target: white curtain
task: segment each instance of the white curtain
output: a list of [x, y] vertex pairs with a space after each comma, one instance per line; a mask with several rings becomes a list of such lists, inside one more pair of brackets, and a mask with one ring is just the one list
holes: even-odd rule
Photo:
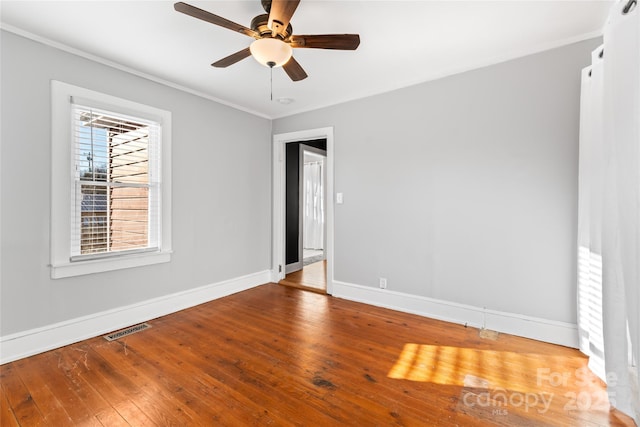
[[589, 368], [605, 381], [603, 324], [602, 307], [602, 253], [601, 236], [602, 232], [603, 180], [602, 97], [602, 59], [599, 54], [604, 51], [602, 45], [592, 53], [592, 65], [583, 70], [581, 95], [579, 164], [578, 267], [578, 310], [579, 342], [580, 350], [590, 356]]
[[583, 71], [581, 106], [578, 245], [579, 249], [578, 318], [581, 350], [591, 357], [589, 365], [606, 382], [611, 404], [640, 423], [640, 395], [638, 390], [640, 343], [640, 56], [640, 13], [637, 5], [625, 14], [622, 10], [633, 2], [624, 0], [614, 3], [604, 31], [604, 45], [594, 52], [591, 66]]
[[303, 242], [304, 248], [311, 249], [324, 249], [324, 225], [325, 221], [324, 208], [324, 177], [323, 162], [304, 163], [304, 186], [304, 190]]

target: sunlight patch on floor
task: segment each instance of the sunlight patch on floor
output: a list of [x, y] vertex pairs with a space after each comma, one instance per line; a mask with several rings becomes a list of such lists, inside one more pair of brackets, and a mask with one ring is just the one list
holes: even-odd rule
[[473, 386], [482, 388], [500, 387], [523, 391], [546, 389], [552, 390], [559, 386], [575, 383], [589, 387], [598, 381], [586, 366], [576, 370], [568, 370], [563, 367], [566, 358], [538, 354], [447, 346], [406, 343], [396, 362], [388, 373], [388, 378], [432, 383], [444, 385], [470, 386], [469, 381], [476, 380]]

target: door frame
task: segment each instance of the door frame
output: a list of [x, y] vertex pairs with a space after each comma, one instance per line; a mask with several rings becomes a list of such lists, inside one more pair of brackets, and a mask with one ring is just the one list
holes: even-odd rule
[[301, 142], [325, 138], [327, 143], [326, 150], [326, 180], [327, 184], [326, 209], [326, 250], [325, 254], [327, 262], [326, 276], [327, 280], [326, 293], [332, 295], [333, 285], [334, 205], [334, 165], [334, 132], [333, 127], [325, 127], [294, 132], [275, 134], [273, 138], [273, 151], [272, 155], [273, 167], [272, 216], [273, 220], [272, 229], [272, 267], [271, 274], [273, 282], [278, 282], [285, 278], [285, 232], [286, 228], [285, 219], [285, 144], [295, 142]]

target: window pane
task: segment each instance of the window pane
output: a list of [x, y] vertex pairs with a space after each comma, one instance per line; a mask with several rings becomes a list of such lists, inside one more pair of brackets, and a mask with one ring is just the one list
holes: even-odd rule
[[[79, 179], [85, 181], [107, 181], [107, 176], [108, 157], [107, 152], [108, 143], [106, 130], [85, 125], [76, 126], [76, 162], [79, 174]], [[87, 116], [83, 115], [80, 120], [87, 120]]]
[[139, 183], [148, 184], [148, 160], [149, 128], [145, 127], [124, 134], [120, 134], [113, 136], [110, 146], [111, 148], [110, 153], [111, 161], [110, 163], [111, 181], [115, 182], [130, 183]]
[[139, 248], [144, 248], [148, 246], [148, 208], [149, 204], [148, 199], [149, 193], [148, 188], [132, 187], [119, 187], [111, 188], [111, 216], [110, 220], [111, 242], [111, 250], [125, 250]]
[[81, 218], [80, 251], [81, 254], [90, 254], [104, 252], [108, 250], [108, 232], [107, 221], [108, 217], [107, 210], [107, 186], [87, 185], [83, 184], [81, 187]]

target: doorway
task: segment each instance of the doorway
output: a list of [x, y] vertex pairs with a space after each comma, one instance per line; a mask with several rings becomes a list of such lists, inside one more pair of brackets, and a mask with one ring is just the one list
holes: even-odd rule
[[326, 139], [320, 139], [286, 143], [285, 151], [285, 260], [285, 279], [279, 283], [325, 293], [326, 291], [326, 275], [324, 262], [325, 256], [325, 196], [326, 180], [324, 170], [326, 162]]
[[285, 161], [287, 173], [285, 186], [286, 190], [286, 230], [285, 251], [287, 262], [285, 269], [285, 278], [279, 283], [326, 294], [326, 265], [325, 261], [326, 219], [325, 201], [326, 197], [326, 139], [287, 144]]
[[325, 175], [323, 168], [326, 157], [326, 139], [319, 139], [307, 141], [286, 143], [285, 152], [285, 274], [301, 270], [305, 264], [304, 255], [305, 249], [321, 249], [324, 256], [325, 216], [324, 204], [316, 202], [324, 202]]
[[[302, 285], [306, 281], [315, 286], [309, 286], [310, 290], [317, 286], [318, 281], [324, 282], [326, 293], [331, 294], [332, 290], [333, 264], [333, 157], [333, 128], [322, 128], [313, 130], [274, 135], [273, 168], [274, 173], [273, 214], [273, 262], [272, 277], [274, 282], [282, 282], [288, 272], [292, 275], [285, 278], [289, 285]], [[319, 262], [308, 264], [309, 268], [304, 269], [304, 238], [302, 234], [305, 225], [300, 210], [304, 202], [298, 204], [295, 210], [297, 214], [292, 227], [298, 231], [294, 237], [287, 237], [287, 216], [291, 219], [292, 215], [287, 215], [287, 209], [291, 214], [292, 208], [287, 208], [286, 202], [287, 190], [286, 186], [287, 178], [286, 155], [289, 150], [295, 150], [294, 146], [313, 146], [316, 140], [324, 140], [324, 152], [314, 152], [314, 148], [304, 150], [311, 152], [311, 158], [314, 154], [322, 156], [324, 180], [323, 196], [324, 210], [324, 220], [322, 236], [323, 240], [321, 256], [323, 259]], [[295, 182], [298, 189], [297, 200], [304, 192], [299, 190], [301, 184], [299, 177]], [[300, 150], [303, 155], [298, 158], [299, 163], [304, 164], [304, 153]], [[298, 262], [299, 266], [291, 266]]]

